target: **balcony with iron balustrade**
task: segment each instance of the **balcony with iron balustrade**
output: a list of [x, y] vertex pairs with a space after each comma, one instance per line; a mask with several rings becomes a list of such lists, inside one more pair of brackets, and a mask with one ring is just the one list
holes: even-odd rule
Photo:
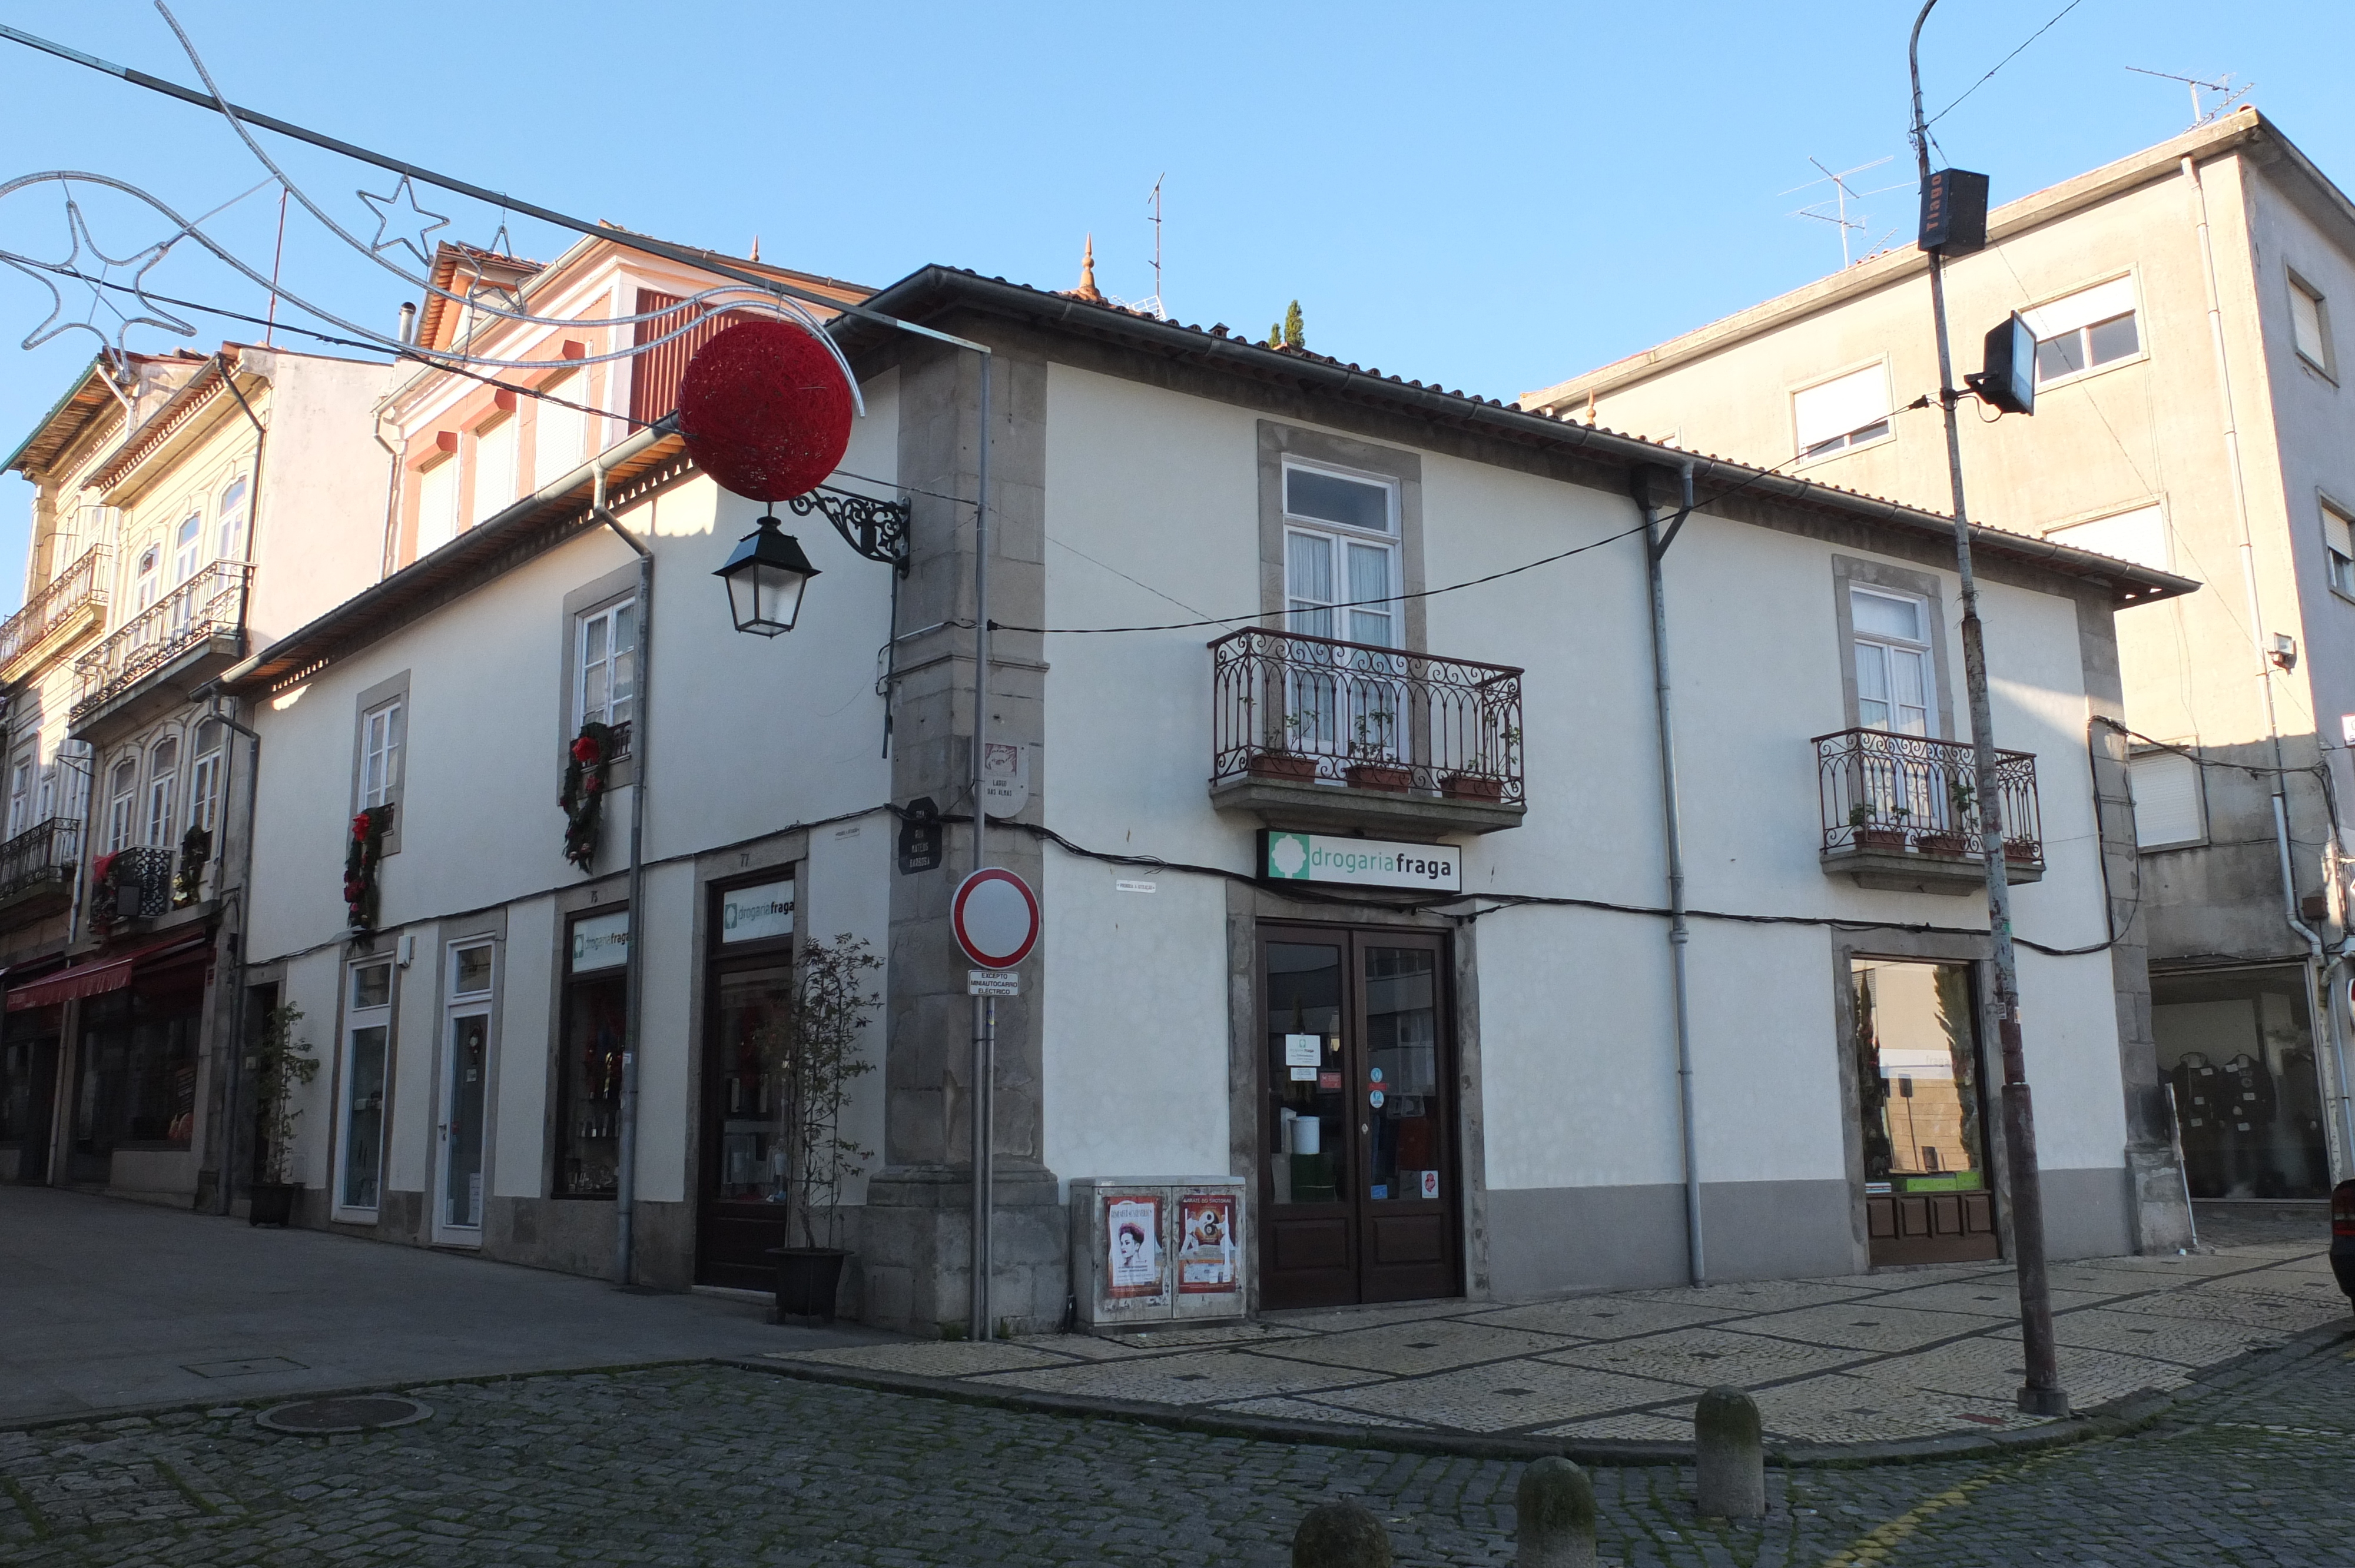
[[76, 661], [78, 689], [69, 721], [73, 737], [102, 746], [188, 699], [194, 691], [242, 657], [245, 599], [252, 567], [244, 563], [222, 559], [202, 568], [130, 620]]
[[112, 553], [109, 546], [93, 546], [30, 597], [21, 609], [0, 625], [0, 684], [14, 684], [37, 672], [46, 662], [62, 656], [83, 638], [104, 625], [109, 599]]
[[1409, 834], [1483, 833], [1518, 826], [1526, 814], [1522, 766], [1521, 669], [1254, 627], [1213, 641], [1213, 768], [1209, 789], [1214, 807], [1252, 813], [1267, 825]]
[[[1982, 831], [1976, 801], [1976, 758], [1971, 744], [1857, 727], [1817, 737], [1823, 871], [1872, 889], [1964, 896], [1985, 886]], [[2004, 837], [2006, 880], [2019, 885], [2042, 879], [2044, 862], [2034, 755], [1998, 749], [1995, 779]]]
[[0, 928], [13, 927], [37, 918], [63, 912], [71, 903], [82, 824], [78, 819], [51, 818], [0, 843]]

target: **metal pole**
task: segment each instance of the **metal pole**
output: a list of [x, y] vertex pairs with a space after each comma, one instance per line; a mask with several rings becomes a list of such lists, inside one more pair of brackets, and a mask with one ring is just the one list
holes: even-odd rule
[[1649, 497], [1649, 471], [1637, 469], [1634, 481], [1645, 527], [1666, 853], [1674, 1018], [1690, 1284], [1706, 1285], [1705, 1243], [1696, 1133], [1695, 1080], [1690, 1041], [1688, 969], [1689, 929], [1686, 908], [1686, 881], [1682, 851], [1678, 765], [1674, 744], [1663, 567], [1664, 554], [1693, 506], [1693, 465], [1689, 461], [1680, 466], [1681, 509], [1664, 538]]
[[[972, 1208], [971, 1224], [969, 1339], [978, 1340], [989, 1339], [990, 1307], [994, 1058], [994, 1012], [988, 998], [975, 997], [971, 1080]], [[975, 664], [973, 733], [969, 776], [973, 824], [973, 869], [978, 871], [986, 864], [986, 814], [983, 793], [985, 752], [989, 723], [990, 627], [987, 606], [987, 511], [990, 440], [990, 383], [994, 357], [985, 351], [979, 358], [977, 490], [975, 516]]]
[[[1954, 515], [1966, 680], [1975, 757], [1976, 795], [1989, 913], [1995, 1011], [2004, 1073], [2002, 1094], [2013, 1235], [2027, 1379], [2018, 1394], [2019, 1408], [2029, 1414], [2067, 1415], [2069, 1401], [2060, 1383], [2051, 1309], [2039, 1163], [2019, 1017], [2018, 979], [1997, 774], [1987, 672], [1960, 457], [1958, 423], [1944, 294], [1943, 256], [1934, 249], [1928, 258], [1939, 383]], [[1913, 132], [1919, 176], [1925, 192], [1931, 173], [1918, 60], [1921, 28], [1937, 0], [1925, 0], [1908, 42], [1913, 111]]]
[[638, 556], [637, 639], [634, 705], [630, 747], [634, 769], [628, 844], [627, 901], [629, 938], [625, 952], [624, 1032], [618, 1112], [614, 1284], [625, 1288], [634, 1283], [635, 1173], [640, 1044], [642, 1036], [644, 937], [648, 924], [643, 910], [643, 838], [648, 776], [654, 556], [608, 510], [602, 459], [593, 463], [592, 514], [627, 545]]

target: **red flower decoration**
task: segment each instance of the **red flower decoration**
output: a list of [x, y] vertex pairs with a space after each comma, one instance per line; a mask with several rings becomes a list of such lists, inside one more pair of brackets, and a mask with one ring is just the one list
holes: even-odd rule
[[576, 738], [570, 748], [570, 754], [578, 761], [585, 765], [596, 763], [600, 757], [600, 749], [594, 738], [585, 735]]

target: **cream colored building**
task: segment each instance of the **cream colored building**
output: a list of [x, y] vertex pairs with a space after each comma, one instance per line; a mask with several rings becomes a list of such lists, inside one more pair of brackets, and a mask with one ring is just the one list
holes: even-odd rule
[[[2355, 1173], [2344, 1078], [2349, 938], [2342, 862], [2355, 718], [2355, 397], [2337, 340], [2355, 329], [2355, 206], [2267, 120], [2250, 108], [1991, 212], [1987, 249], [1949, 264], [1946, 291], [1957, 377], [1979, 366], [1982, 334], [2022, 311], [2039, 338], [2036, 412], [2009, 418], [1966, 398], [1960, 449], [1974, 522], [2096, 551], [2202, 581], [2209, 590], [2122, 612], [2117, 620], [2129, 737], [2089, 715], [2088, 746], [2129, 744], [2140, 854], [2139, 934], [2147, 936], [2159, 1095], [2133, 1108], [2138, 1135], [2164, 1138], [2172, 1087], [2194, 1194], [2246, 1199], [2319, 1195], [2332, 1178]], [[1943, 510], [1950, 503], [1924, 255], [1912, 247], [1874, 255], [1832, 276], [1522, 399], [1525, 408], [1791, 471], [1822, 483]], [[1962, 736], [1968, 724], [1946, 705], [1891, 690], [1887, 727]]]

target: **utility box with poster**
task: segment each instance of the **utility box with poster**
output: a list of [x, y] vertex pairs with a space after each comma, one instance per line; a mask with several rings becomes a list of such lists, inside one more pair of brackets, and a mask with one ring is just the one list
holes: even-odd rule
[[1091, 1331], [1239, 1320], [1246, 1315], [1248, 1256], [1244, 1177], [1076, 1179], [1069, 1186], [1077, 1326]]

